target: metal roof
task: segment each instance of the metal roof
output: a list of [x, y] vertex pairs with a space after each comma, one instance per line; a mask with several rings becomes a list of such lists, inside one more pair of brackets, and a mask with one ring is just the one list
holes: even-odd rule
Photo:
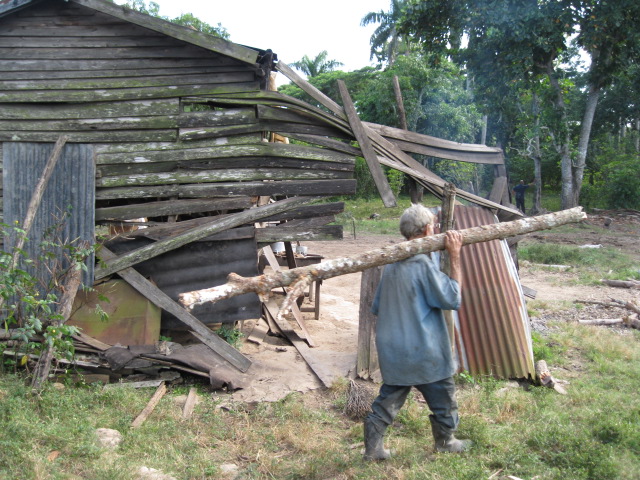
[[[535, 377], [535, 371], [531, 335], [525, 301], [515, 265], [505, 239], [464, 246], [461, 253], [463, 282], [462, 287], [462, 305], [458, 313], [456, 340], [458, 357], [463, 368], [474, 375], [492, 375], [502, 378], [518, 378]], [[496, 223], [497, 219], [488, 209], [455, 205], [455, 229], [462, 229]]]

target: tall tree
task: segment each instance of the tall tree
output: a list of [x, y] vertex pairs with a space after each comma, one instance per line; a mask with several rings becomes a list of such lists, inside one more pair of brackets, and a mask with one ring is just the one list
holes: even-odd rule
[[361, 19], [361, 26], [366, 26], [372, 24], [379, 24], [373, 33], [370, 40], [371, 49], [370, 60], [375, 56], [380, 62], [386, 62], [390, 65], [394, 64], [398, 54], [403, 49], [407, 50], [409, 46], [408, 38], [400, 35], [397, 26], [398, 22], [401, 17], [403, 8], [406, 0], [391, 0], [388, 12], [369, 12]]
[[[553, 95], [545, 97], [554, 114], [553, 136], [561, 161], [562, 191], [562, 208], [569, 208], [578, 204], [593, 119], [600, 94], [620, 70], [630, 63], [637, 63], [640, 38], [635, 22], [640, 16], [640, 3], [635, 0], [619, 0], [615, 2], [595, 0], [410, 0], [399, 26], [401, 33], [416, 35], [426, 49], [443, 54], [462, 55], [453, 57], [465, 61], [476, 80], [477, 87], [487, 95], [501, 83], [524, 80], [533, 82], [544, 76]], [[574, 140], [572, 119], [569, 110], [566, 77], [566, 64], [571, 55], [578, 55], [578, 49], [572, 49], [572, 38], [591, 58], [577, 144]], [[459, 48], [463, 34], [467, 35], [469, 45], [461, 52]]]
[[299, 70], [309, 77], [315, 77], [323, 73], [330, 72], [343, 65], [344, 64], [336, 60], [327, 60], [328, 53], [325, 49], [313, 58], [306, 55], [305, 54], [301, 60], [291, 63], [291, 66]]

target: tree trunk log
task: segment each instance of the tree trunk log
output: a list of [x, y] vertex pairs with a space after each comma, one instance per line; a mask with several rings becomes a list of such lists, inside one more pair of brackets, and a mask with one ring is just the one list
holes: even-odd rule
[[[420, 254], [444, 249], [445, 233], [412, 240], [368, 252], [352, 257], [339, 258], [321, 263], [249, 278], [242, 277], [234, 273], [229, 274], [227, 283], [216, 287], [179, 294], [179, 300], [184, 306], [191, 309], [195, 306], [208, 302], [212, 303], [246, 293], [253, 292], [268, 296], [273, 288], [283, 287], [305, 279], [322, 280], [360, 271], [377, 266], [393, 263]], [[582, 212], [582, 207], [575, 208], [535, 217], [529, 217], [519, 220], [471, 228], [459, 231], [463, 236], [463, 245], [489, 241], [556, 227], [562, 225], [579, 222], [586, 219], [586, 214]]]
[[626, 281], [618, 280], [602, 280], [602, 283], [612, 287], [627, 288], [636, 289], [640, 289], [640, 282], [633, 280]]

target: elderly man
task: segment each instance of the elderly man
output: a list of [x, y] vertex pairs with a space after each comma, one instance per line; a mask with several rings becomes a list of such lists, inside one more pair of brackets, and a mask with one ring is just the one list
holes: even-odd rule
[[[442, 310], [457, 310], [461, 304], [460, 285], [461, 281], [460, 254], [462, 239], [460, 232], [448, 231], [445, 238], [445, 246], [450, 256], [451, 273], [450, 277], [440, 271], [438, 263], [428, 254], [422, 254], [385, 266], [372, 306], [372, 312], [377, 315], [376, 332], [376, 344], [383, 381], [379, 395], [372, 404], [372, 411], [364, 420], [365, 450], [364, 459], [369, 460], [381, 460], [389, 458], [390, 452], [383, 448], [383, 435], [403, 405], [412, 387], [416, 387], [423, 395], [432, 413], [430, 417], [436, 452], [463, 452], [472, 442], [456, 439], [454, 435], [459, 422], [453, 375], [456, 369], [452, 355], [449, 337]], [[424, 206], [414, 204], [403, 213], [400, 222], [400, 232], [408, 240], [433, 235], [434, 215]]]

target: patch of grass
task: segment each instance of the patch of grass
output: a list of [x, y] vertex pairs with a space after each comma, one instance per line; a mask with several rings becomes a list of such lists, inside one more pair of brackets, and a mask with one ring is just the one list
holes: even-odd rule
[[[396, 451], [388, 462], [364, 462], [361, 455], [363, 436], [362, 422], [349, 420], [339, 407], [344, 403], [348, 381], [339, 382], [334, 388], [312, 396], [292, 394], [277, 402], [252, 405], [232, 402], [219, 392], [213, 397], [200, 388], [200, 400], [191, 419], [183, 422], [175, 397], [185, 389], [171, 388], [144, 424], [134, 431], [128, 426], [146, 404], [153, 391], [122, 388], [68, 387], [60, 392], [49, 384], [39, 396], [32, 396], [23, 378], [14, 374], [0, 377], [0, 478], [30, 479], [35, 478], [62, 479], [72, 478], [121, 479], [136, 478], [136, 470], [143, 465], [186, 480], [222, 478], [220, 466], [229, 462], [238, 465], [238, 478], [247, 479], [471, 479], [487, 478], [499, 471], [502, 477], [572, 480], [640, 479], [640, 410], [636, 398], [640, 382], [640, 332], [622, 336], [606, 329], [598, 329], [559, 322], [545, 339], [533, 335], [536, 355], [561, 370], [554, 372], [555, 378], [571, 380], [566, 397], [546, 388], [530, 385], [526, 388], [488, 376], [470, 380], [458, 376], [458, 398], [461, 420], [458, 436], [475, 441], [471, 451], [460, 455], [434, 454], [427, 406], [414, 390], [386, 436], [386, 446]], [[94, 430], [100, 427], [115, 428], [123, 434], [125, 440], [112, 454], [96, 446]]]
[[[358, 233], [392, 235], [399, 235], [399, 220], [404, 210], [411, 205], [409, 197], [397, 197], [397, 207], [388, 208], [383, 205], [382, 200], [378, 198], [367, 200], [363, 199], [349, 200], [345, 205], [345, 211], [336, 216], [336, 223], [343, 225], [345, 234], [353, 233], [355, 227], [356, 237], [357, 238]], [[442, 203], [434, 197], [429, 195], [425, 195], [423, 204], [428, 207], [435, 207]]]
[[630, 278], [640, 278], [640, 273], [631, 257], [613, 248], [582, 248], [567, 245], [548, 243], [530, 243], [521, 245], [518, 249], [519, 259], [546, 265], [568, 265], [573, 267], [573, 271], [578, 273], [578, 281], [582, 284], [597, 284], [602, 279], [611, 279], [622, 280]]

